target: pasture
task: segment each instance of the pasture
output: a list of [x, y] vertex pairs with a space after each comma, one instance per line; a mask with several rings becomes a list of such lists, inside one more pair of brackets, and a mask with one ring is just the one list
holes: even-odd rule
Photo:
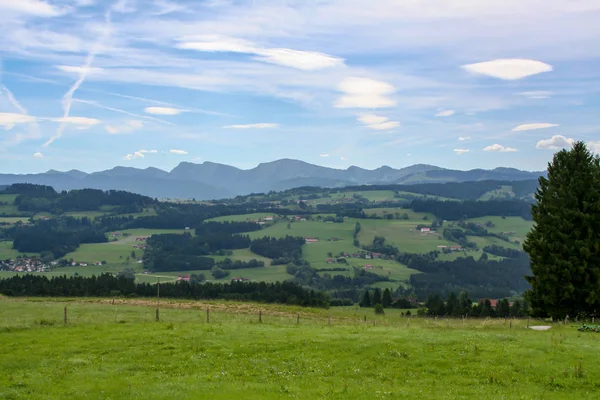
[[[7, 399], [223, 399], [263, 399], [316, 398], [339, 399], [429, 398], [450, 399], [465, 398], [488, 399], [596, 399], [599, 388], [600, 355], [597, 351], [597, 333], [579, 333], [572, 325], [554, 325], [550, 331], [539, 332], [524, 328], [527, 321], [514, 321], [512, 327], [502, 320], [438, 320], [400, 317], [399, 310], [386, 310], [385, 316], [374, 316], [372, 309], [346, 308], [323, 310], [246, 303], [161, 301], [160, 322], [154, 322], [156, 301], [118, 300], [114, 306], [111, 299], [27, 300], [1, 298], [0, 340], [4, 350], [0, 357], [0, 398]], [[62, 325], [63, 308], [68, 303], [69, 323]], [[206, 306], [211, 308], [210, 322], [206, 321]], [[262, 313], [262, 323], [257, 322], [259, 309]]]
[[416, 253], [425, 253], [436, 250], [438, 245], [452, 246], [456, 244], [445, 240], [439, 233], [433, 233], [423, 234], [414, 228], [419, 224], [429, 225], [429, 221], [401, 220], [383, 220], [372, 219], [368, 220], [353, 220], [361, 222], [361, 230], [358, 237], [362, 245], [371, 244], [375, 236], [382, 236], [386, 238], [385, 243], [396, 246], [401, 252]]
[[[14, 259], [20, 255], [25, 255], [12, 248], [12, 241], [2, 241], [4, 242], [0, 242], [0, 260], [13, 259]], [[29, 253], [26, 255], [33, 256], [39, 256], [39, 254], [35, 253]]]
[[533, 227], [533, 221], [527, 221], [520, 217], [505, 217], [505, 218], [494, 216], [487, 216], [485, 217], [469, 219], [468, 222], [481, 223], [485, 223], [490, 220], [494, 225], [493, 227], [485, 227], [488, 231], [493, 233], [512, 232], [508, 237], [512, 240], [518, 240], [522, 243], [525, 239], [527, 234]]

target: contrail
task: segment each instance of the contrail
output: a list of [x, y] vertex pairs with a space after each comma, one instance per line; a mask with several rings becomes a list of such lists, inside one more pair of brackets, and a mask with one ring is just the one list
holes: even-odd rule
[[[2, 76], [3, 70], [0, 59], [0, 94], [2, 91], [9, 101], [22, 115], [29, 116], [28, 110], [21, 105], [19, 101], [15, 98], [13, 94], [2, 82]], [[39, 128], [37, 123], [34, 119], [30, 124], [30, 129], [31, 129], [29, 137], [34, 138], [40, 138]], [[18, 134], [13, 141], [20, 142], [28, 137], [22, 134]]]
[[69, 116], [72, 104], [73, 96], [85, 80], [95, 57], [103, 44], [110, 34], [111, 24], [111, 16], [114, 5], [109, 8], [105, 14], [105, 25], [102, 34], [93, 46], [86, 59], [84, 64], [81, 68], [78, 79], [64, 96], [62, 102], [64, 111], [63, 120], [58, 129], [56, 134], [43, 144], [43, 147], [47, 147], [57, 139], [61, 138], [66, 125], [66, 120]]
[[155, 121], [164, 124], [172, 126], [177, 126], [176, 124], [157, 118], [141, 115], [133, 113], [123, 110], [111, 107], [105, 106], [97, 102], [93, 101], [78, 99], [73, 99], [74, 102], [90, 105], [100, 108], [132, 116], [143, 119]]

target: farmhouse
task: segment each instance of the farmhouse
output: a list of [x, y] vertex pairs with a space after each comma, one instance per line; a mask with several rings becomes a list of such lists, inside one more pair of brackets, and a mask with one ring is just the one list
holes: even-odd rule
[[249, 279], [244, 277], [235, 277], [231, 279], [231, 282], [245, 282], [249, 281]]
[[273, 216], [267, 216], [261, 219], [264, 221], [272, 221], [274, 220]]
[[461, 251], [463, 248], [460, 246], [452, 246], [449, 248], [453, 251]]
[[362, 267], [366, 270], [370, 270], [373, 269], [373, 265], [369, 264], [367, 264]]
[[431, 232], [431, 228], [427, 227], [422, 227], [420, 231], [422, 233], [429, 233]]
[[314, 243], [319, 242], [319, 239], [315, 238], [313, 238], [307, 237], [306, 239], [305, 237], [306, 243]]

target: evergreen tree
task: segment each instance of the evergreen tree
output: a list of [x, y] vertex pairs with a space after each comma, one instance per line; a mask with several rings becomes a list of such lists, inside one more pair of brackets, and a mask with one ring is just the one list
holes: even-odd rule
[[387, 288], [386, 288], [383, 293], [382, 300], [382, 304], [384, 308], [389, 308], [391, 305], [393, 300], [392, 299], [391, 293], [389, 289]]
[[378, 304], [382, 304], [382, 294], [380, 289], [378, 288], [376, 288], [373, 295], [372, 304], [374, 306]]
[[445, 315], [446, 311], [444, 302], [439, 294], [436, 293], [429, 295], [429, 296], [426, 302], [426, 306], [430, 315]]
[[468, 292], [464, 291], [463, 291], [459, 294], [458, 301], [459, 307], [459, 311], [458, 315], [469, 315], [472, 311], [473, 306], [472, 305], [472, 301], [469, 297], [469, 296]]
[[448, 297], [446, 303], [446, 311], [448, 315], [457, 316], [461, 315], [460, 305], [459, 302], [458, 298], [454, 292], [451, 292]]
[[480, 316], [483, 317], [487, 317], [492, 316], [492, 310], [491, 301], [488, 299], [485, 300], [485, 301], [480, 304]]
[[371, 307], [371, 302], [370, 295], [368, 290], [365, 290], [361, 303], [361, 307]]
[[600, 227], [600, 158], [591, 153], [583, 142], [576, 142], [571, 150], [563, 150], [555, 154], [553, 160], [548, 166], [548, 178], [541, 177], [535, 197], [536, 202], [532, 208], [532, 216], [535, 223], [534, 227], [528, 234], [523, 246], [525, 251], [530, 255], [532, 276], [526, 277], [532, 288], [524, 295], [531, 305], [534, 315], [562, 318], [566, 315], [591, 314], [600, 309]]
[[510, 305], [508, 300], [506, 299], [502, 299], [502, 300], [498, 302], [496, 309], [496, 315], [499, 317], [505, 317], [509, 316], [510, 312]]

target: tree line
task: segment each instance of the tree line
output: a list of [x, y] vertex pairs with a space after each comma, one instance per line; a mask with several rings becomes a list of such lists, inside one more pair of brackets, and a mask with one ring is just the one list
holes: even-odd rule
[[[275, 283], [269, 284], [263, 282], [257, 283], [249, 283], [235, 282], [223, 284], [219, 283], [200, 283], [181, 281], [174, 283], [160, 283], [160, 296], [165, 298], [205, 300], [215, 300], [219, 299], [228, 300], [286, 304], [304, 306], [329, 308], [329, 296], [323, 292], [306, 289], [292, 282]], [[155, 297], [157, 293], [157, 286], [144, 283], [137, 283], [123, 276], [116, 277], [109, 274], [89, 277], [71, 277], [61, 276], [49, 278], [27, 274], [0, 280], [0, 293], [7, 296], [21, 297], [25, 296], [40, 297], [114, 297], [118, 296], [133, 297]]]

